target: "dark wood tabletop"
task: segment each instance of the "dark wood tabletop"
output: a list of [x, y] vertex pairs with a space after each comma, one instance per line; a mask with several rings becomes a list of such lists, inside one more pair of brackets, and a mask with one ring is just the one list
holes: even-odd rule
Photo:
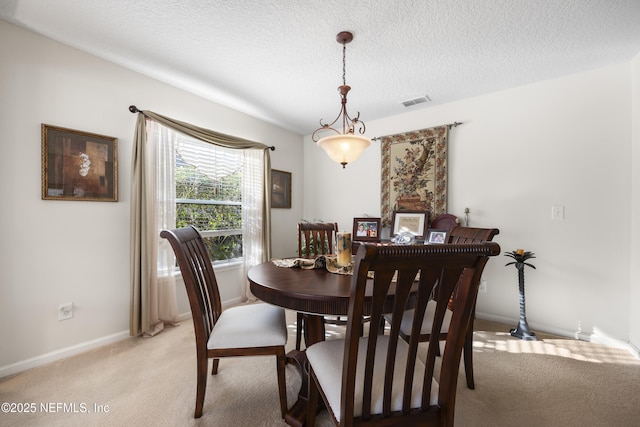
[[[265, 302], [305, 313], [321, 315], [348, 315], [350, 288], [352, 276], [342, 274], [332, 273], [324, 269], [308, 269], [279, 267], [270, 262], [266, 262], [251, 268], [248, 273], [251, 291], [256, 297]], [[388, 303], [388, 310], [391, 311], [395, 290], [392, 286]], [[371, 295], [371, 290], [367, 290], [365, 298]]]

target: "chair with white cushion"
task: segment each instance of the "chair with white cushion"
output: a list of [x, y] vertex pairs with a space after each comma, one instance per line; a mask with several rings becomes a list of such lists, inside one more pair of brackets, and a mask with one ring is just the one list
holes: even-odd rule
[[[336, 235], [338, 228], [337, 223], [319, 223], [301, 222], [297, 224], [298, 236], [298, 256], [310, 258], [331, 254], [335, 250]], [[300, 350], [304, 327], [305, 317], [305, 313], [297, 312], [297, 319], [296, 342], [295, 350]], [[325, 317], [323, 323], [346, 324], [346, 320], [339, 319], [340, 317], [329, 319]]]
[[184, 228], [162, 231], [160, 236], [168, 240], [173, 248], [187, 292], [191, 308], [196, 341], [197, 363], [197, 385], [196, 404], [194, 417], [199, 418], [202, 414], [207, 381], [208, 359], [213, 358], [212, 376], [218, 373], [219, 358], [226, 357], [272, 355], [276, 357], [280, 409], [283, 419], [287, 408], [285, 373], [286, 360], [284, 347], [287, 341], [287, 333], [285, 313], [282, 308], [262, 303], [233, 307], [222, 310], [218, 287], [212, 264], [199, 231], [194, 226]]
[[[495, 228], [483, 228], [463, 227], [457, 226], [449, 231], [448, 243], [457, 244], [481, 243], [491, 241], [500, 231]], [[475, 388], [475, 382], [473, 368], [473, 334], [475, 315], [475, 302], [465, 339], [465, 343], [463, 351], [463, 356], [467, 386], [470, 390]], [[418, 337], [421, 342], [428, 341], [430, 337], [432, 325], [434, 303], [428, 303], [423, 324]], [[405, 314], [400, 329], [400, 334], [406, 341], [412, 333], [410, 327], [413, 310], [408, 310]], [[447, 310], [439, 336], [440, 340], [446, 340], [451, 316], [451, 310]], [[473, 280], [479, 283], [481, 279], [485, 264], [487, 260], [477, 268]], [[449, 309], [456, 294], [454, 293], [451, 298]]]
[[[476, 270], [488, 257], [500, 254], [498, 243], [488, 242], [479, 244], [409, 245], [379, 246], [367, 243], [360, 246], [356, 256], [350, 294], [347, 329], [345, 339], [321, 341], [308, 347], [306, 352], [309, 366], [309, 406], [306, 420], [309, 427], [314, 425], [319, 396], [323, 399], [335, 424], [344, 427], [355, 425], [388, 426], [396, 425], [425, 426], [453, 426], [459, 364], [469, 322], [478, 290], [478, 283], [473, 280]], [[431, 336], [425, 356], [422, 348], [418, 353], [418, 333], [421, 329], [425, 311], [430, 300], [435, 306]], [[441, 329], [454, 288], [456, 292], [449, 328], [438, 374], [435, 365], [439, 337], [437, 332]], [[393, 310], [389, 313], [390, 329], [388, 335], [380, 335], [379, 330], [389, 289], [394, 289]], [[413, 332], [408, 342], [400, 337], [400, 327], [405, 311], [412, 307], [415, 311], [410, 327]], [[360, 337], [360, 318], [370, 314], [371, 320], [368, 335]], [[441, 291], [432, 299], [436, 285]], [[369, 280], [371, 271], [374, 278]]]

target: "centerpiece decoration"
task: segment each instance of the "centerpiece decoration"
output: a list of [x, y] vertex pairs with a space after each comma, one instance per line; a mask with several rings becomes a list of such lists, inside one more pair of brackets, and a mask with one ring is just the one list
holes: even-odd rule
[[352, 243], [351, 238], [351, 233], [347, 232], [336, 232], [336, 244], [337, 264], [340, 266], [348, 266], [351, 262]]

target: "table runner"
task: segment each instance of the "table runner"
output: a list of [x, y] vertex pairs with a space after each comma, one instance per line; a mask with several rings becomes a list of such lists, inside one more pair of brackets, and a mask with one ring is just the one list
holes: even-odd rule
[[296, 258], [272, 259], [273, 264], [279, 267], [285, 267], [289, 268], [296, 267], [304, 269], [325, 269], [332, 273], [348, 275], [353, 275], [353, 260], [346, 266], [342, 266], [338, 265], [336, 255], [321, 255], [315, 258]]

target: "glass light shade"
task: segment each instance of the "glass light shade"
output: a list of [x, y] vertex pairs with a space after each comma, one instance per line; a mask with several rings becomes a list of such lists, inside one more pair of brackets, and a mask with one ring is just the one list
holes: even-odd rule
[[343, 166], [356, 160], [366, 148], [371, 145], [371, 140], [367, 137], [350, 134], [343, 135], [335, 135], [324, 137], [317, 141], [318, 146], [324, 149], [328, 156], [334, 161], [343, 165]]

